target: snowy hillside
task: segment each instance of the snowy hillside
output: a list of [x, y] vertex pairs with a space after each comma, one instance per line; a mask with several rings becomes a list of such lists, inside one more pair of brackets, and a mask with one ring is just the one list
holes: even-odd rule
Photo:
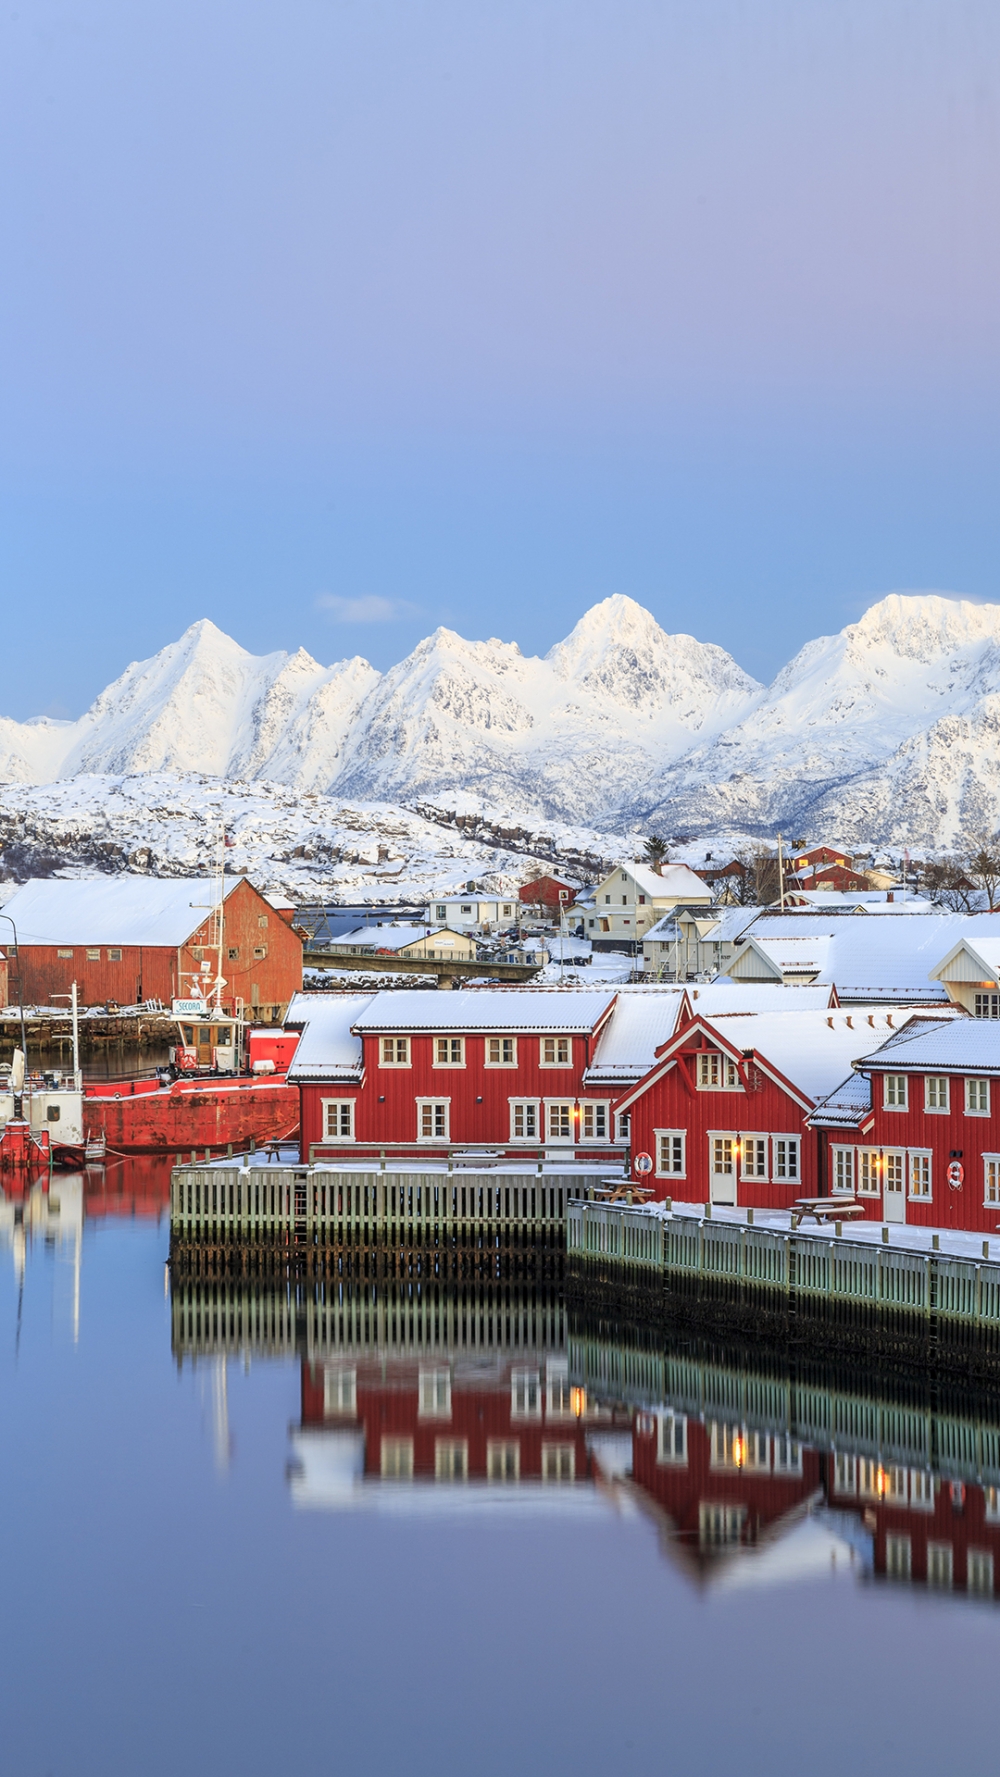
[[481, 815], [534, 830], [577, 829], [585, 812], [589, 848], [616, 853], [637, 828], [693, 836], [712, 832], [835, 831], [842, 842], [935, 846], [970, 824], [1000, 825], [1000, 607], [930, 595], [891, 595], [838, 635], [810, 642], [764, 690], [719, 647], [666, 632], [633, 600], [618, 596], [594, 606], [544, 658], [525, 657], [513, 641], [469, 641], [441, 628], [385, 675], [358, 657], [324, 667], [303, 651], [254, 657], [205, 620], [150, 660], [130, 666], [76, 722], [0, 720], [0, 780], [28, 786], [106, 774], [119, 782], [147, 773], [197, 773], [258, 789], [270, 809], [284, 792], [330, 797], [328, 817], [336, 829], [342, 805], [421, 806], [455, 815]]

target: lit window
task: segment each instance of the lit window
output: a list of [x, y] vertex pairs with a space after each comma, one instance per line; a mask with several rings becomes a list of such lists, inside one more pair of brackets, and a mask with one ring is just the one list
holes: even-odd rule
[[449, 1119], [450, 1101], [417, 1100], [418, 1126], [418, 1139], [422, 1141], [430, 1140], [449, 1141]]
[[931, 1196], [931, 1156], [929, 1152], [910, 1151], [909, 1160], [909, 1194], [911, 1198], [929, 1200]]
[[945, 1076], [941, 1077], [927, 1076], [924, 1083], [925, 1091], [925, 1111], [944, 1112], [949, 1111], [949, 1079]]
[[414, 1469], [414, 1441], [412, 1437], [400, 1436], [383, 1436], [381, 1442], [381, 1474], [384, 1479], [412, 1480]]
[[791, 1136], [773, 1137], [773, 1175], [775, 1180], [784, 1180], [798, 1182], [800, 1175], [800, 1138]]
[[994, 992], [976, 992], [974, 996], [974, 1016], [978, 1018], [1000, 1020], [1000, 993]]
[[434, 1067], [465, 1067], [465, 1040], [461, 1037], [439, 1037], [434, 1040]]
[[983, 1154], [984, 1170], [984, 1203], [988, 1206], [995, 1206], [1000, 1205], [1000, 1155], [994, 1154]]
[[838, 1146], [831, 1149], [832, 1161], [832, 1188], [834, 1194], [853, 1195], [855, 1186], [855, 1152], [853, 1148]]
[[487, 1066], [513, 1067], [517, 1066], [517, 1038], [513, 1036], [491, 1036], [486, 1039], [486, 1051], [485, 1060]]
[[468, 1442], [464, 1439], [435, 1439], [435, 1479], [445, 1481], [465, 1481], [468, 1477]]
[[572, 1040], [568, 1037], [542, 1037], [540, 1048], [540, 1062], [543, 1067], [566, 1067], [572, 1065]]
[[887, 1075], [883, 1076], [883, 1097], [884, 1109], [906, 1110], [908, 1101], [906, 1076]]
[[575, 1480], [575, 1446], [569, 1443], [542, 1442], [542, 1481], [548, 1483], [569, 1483]]
[[965, 1110], [967, 1115], [990, 1115], [990, 1081], [984, 1078], [968, 1078], [965, 1082]]
[[487, 1477], [490, 1482], [510, 1483], [519, 1481], [520, 1472], [520, 1443], [515, 1440], [489, 1439], [487, 1443]]
[[322, 1101], [325, 1140], [354, 1140], [354, 1099], [327, 1099]]
[[608, 1133], [608, 1105], [603, 1102], [586, 1102], [581, 1106], [582, 1128], [582, 1140], [606, 1141]]
[[380, 1050], [380, 1066], [385, 1067], [410, 1067], [410, 1039], [406, 1037], [396, 1037], [382, 1036]]
[[511, 1141], [536, 1141], [539, 1137], [539, 1101], [510, 1101], [511, 1121]]
[[743, 1136], [742, 1141], [742, 1175], [744, 1179], [756, 1179], [763, 1180], [767, 1178], [767, 1138], [763, 1136]]
[[657, 1155], [657, 1172], [658, 1176], [681, 1177], [686, 1176], [686, 1131], [680, 1130], [656, 1131]]
[[863, 1149], [858, 1151], [857, 1160], [857, 1190], [859, 1195], [870, 1196], [879, 1196], [881, 1188], [879, 1177], [879, 1156], [876, 1150]]
[[728, 1090], [739, 1089], [740, 1084], [737, 1066], [735, 1061], [717, 1051], [698, 1051], [697, 1058], [697, 1083], [700, 1090]]

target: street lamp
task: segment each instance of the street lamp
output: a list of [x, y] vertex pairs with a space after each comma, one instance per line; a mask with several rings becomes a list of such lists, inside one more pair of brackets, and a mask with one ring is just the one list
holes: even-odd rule
[[[18, 961], [18, 1000], [20, 1017], [21, 1045], [25, 1069], [27, 1065], [27, 1044], [24, 1014], [19, 945], [16, 926], [12, 916], [0, 912], [0, 918], [11, 925], [14, 936], [14, 948]], [[22, 1114], [19, 1108], [15, 1103], [15, 1116]]]

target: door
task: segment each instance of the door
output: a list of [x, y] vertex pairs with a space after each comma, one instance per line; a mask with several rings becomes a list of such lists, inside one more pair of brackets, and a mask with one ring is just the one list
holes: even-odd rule
[[711, 1134], [709, 1138], [709, 1163], [710, 1201], [714, 1204], [736, 1206], [736, 1136], [732, 1134]]
[[211, 1068], [213, 1059], [213, 1027], [209, 1025], [197, 1025], [195, 1031], [199, 1066]]
[[905, 1153], [898, 1151], [887, 1151], [884, 1156], [883, 1173], [883, 1219], [888, 1223], [905, 1223], [905, 1207], [906, 1203], [905, 1184]]

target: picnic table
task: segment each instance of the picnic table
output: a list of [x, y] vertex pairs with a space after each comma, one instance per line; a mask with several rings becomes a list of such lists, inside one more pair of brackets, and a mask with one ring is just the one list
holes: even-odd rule
[[805, 1217], [811, 1215], [817, 1224], [845, 1219], [864, 1214], [864, 1206], [851, 1197], [825, 1196], [797, 1199], [791, 1209], [792, 1229], [797, 1228]]

